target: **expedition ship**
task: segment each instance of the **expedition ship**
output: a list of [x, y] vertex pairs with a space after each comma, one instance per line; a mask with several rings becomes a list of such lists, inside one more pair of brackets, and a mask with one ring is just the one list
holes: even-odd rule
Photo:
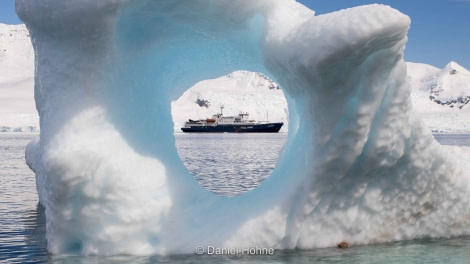
[[180, 129], [184, 132], [197, 132], [201, 133], [214, 132], [245, 133], [251, 132], [262, 133], [276, 133], [280, 130], [283, 125], [283, 122], [277, 122], [273, 123], [253, 120], [248, 120], [249, 113], [241, 113], [237, 116], [223, 116], [223, 107], [221, 107], [221, 112], [212, 116], [212, 118], [209, 118], [197, 120], [193, 120], [189, 119], [184, 125], [185, 126]]

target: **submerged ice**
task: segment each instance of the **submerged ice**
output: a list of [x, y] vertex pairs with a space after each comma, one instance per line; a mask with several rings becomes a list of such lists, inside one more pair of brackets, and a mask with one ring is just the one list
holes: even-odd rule
[[[17, 12], [30, 31], [36, 55], [35, 98], [41, 126], [40, 139], [29, 144], [26, 151], [27, 163], [36, 174], [39, 199], [46, 209], [48, 249], [53, 253], [113, 255], [191, 253], [198, 246], [235, 247], [311, 248], [332, 246], [341, 241], [359, 244], [418, 238], [470, 234], [468, 190], [468, 171], [463, 166], [468, 153], [458, 149], [443, 151], [412, 110], [403, 54], [410, 21], [408, 17], [389, 7], [381, 5], [363, 6], [320, 16], [295, 1], [277, 0], [244, 1], [240, 0], [156, 1], [108, 0], [104, 1], [16, 0]], [[221, 197], [207, 191], [196, 182], [181, 162], [175, 149], [170, 104], [195, 82], [227, 74], [239, 69], [265, 73], [283, 87], [289, 106], [289, 136], [277, 166], [268, 179], [256, 189], [238, 197]]]

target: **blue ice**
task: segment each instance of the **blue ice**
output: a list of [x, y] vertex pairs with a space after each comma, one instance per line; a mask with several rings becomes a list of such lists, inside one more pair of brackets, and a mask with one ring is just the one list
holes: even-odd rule
[[[27, 145], [26, 161], [36, 175], [39, 199], [46, 209], [48, 250], [54, 254], [111, 255], [122, 254], [146, 255], [151, 254], [193, 253], [197, 246], [242, 248], [248, 246], [277, 249], [330, 247], [343, 240], [353, 245], [417, 238], [470, 234], [468, 219], [468, 170], [464, 166], [469, 153], [459, 149], [445, 150], [435, 141], [413, 110], [403, 57], [410, 21], [407, 16], [388, 6], [368, 5], [317, 16], [308, 8], [292, 0], [212, 0], [176, 1], [84, 0], [71, 1], [49, 0], [16, 0], [17, 12], [30, 31], [36, 55], [35, 98], [40, 118], [40, 139]], [[207, 191], [196, 182], [183, 165], [176, 152], [169, 104], [196, 82], [226, 74], [239, 69], [262, 72], [280, 84], [287, 98], [289, 109], [289, 135], [285, 148], [275, 169], [267, 180], [256, 189], [238, 197], [221, 197]]]

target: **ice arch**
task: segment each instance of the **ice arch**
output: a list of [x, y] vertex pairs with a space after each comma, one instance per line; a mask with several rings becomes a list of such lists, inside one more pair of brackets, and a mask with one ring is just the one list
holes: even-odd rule
[[[302, 248], [331, 246], [343, 239], [351, 243], [368, 243], [420, 237], [469, 234], [467, 189], [468, 177], [438, 146], [416, 117], [410, 103], [403, 52], [410, 20], [406, 16], [389, 7], [378, 5], [359, 7], [321, 16], [293, 1], [270, 0], [244, 1], [239, 0], [151, 1], [108, 0], [104, 1], [16, 0], [17, 11], [30, 30], [36, 57], [35, 97], [41, 125], [40, 140], [29, 144], [26, 153], [27, 163], [35, 171], [40, 202], [46, 207], [48, 248], [53, 253], [94, 254], [161, 254], [193, 252], [196, 246]], [[222, 198], [209, 193], [197, 184], [178, 159], [172, 134], [170, 102], [196, 81], [221, 75], [240, 68], [269, 74], [284, 88], [290, 108], [290, 132], [286, 148], [270, 178], [255, 190], [237, 198]]]

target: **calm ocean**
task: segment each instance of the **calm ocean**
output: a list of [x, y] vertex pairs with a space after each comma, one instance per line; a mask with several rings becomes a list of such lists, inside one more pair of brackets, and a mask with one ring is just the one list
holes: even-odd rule
[[[34, 174], [29, 170], [24, 160], [24, 150], [27, 143], [38, 134], [14, 133], [0, 133], [0, 263], [149, 263], [470, 263], [470, 237], [443, 239], [428, 239], [362, 246], [357, 246], [342, 250], [336, 248], [318, 249], [302, 251], [295, 250], [277, 251], [272, 255], [234, 255], [230, 256], [189, 254], [189, 255], [141, 257], [129, 256], [105, 257], [53, 256], [48, 254], [45, 236], [45, 221], [44, 208], [38, 205]], [[286, 134], [175, 134], [179, 154], [184, 163], [199, 182], [208, 189], [220, 195], [230, 196], [239, 195], [258, 186], [270, 173], [276, 164], [278, 154], [287, 138]], [[441, 144], [451, 145], [470, 146], [470, 135], [435, 135]]]

